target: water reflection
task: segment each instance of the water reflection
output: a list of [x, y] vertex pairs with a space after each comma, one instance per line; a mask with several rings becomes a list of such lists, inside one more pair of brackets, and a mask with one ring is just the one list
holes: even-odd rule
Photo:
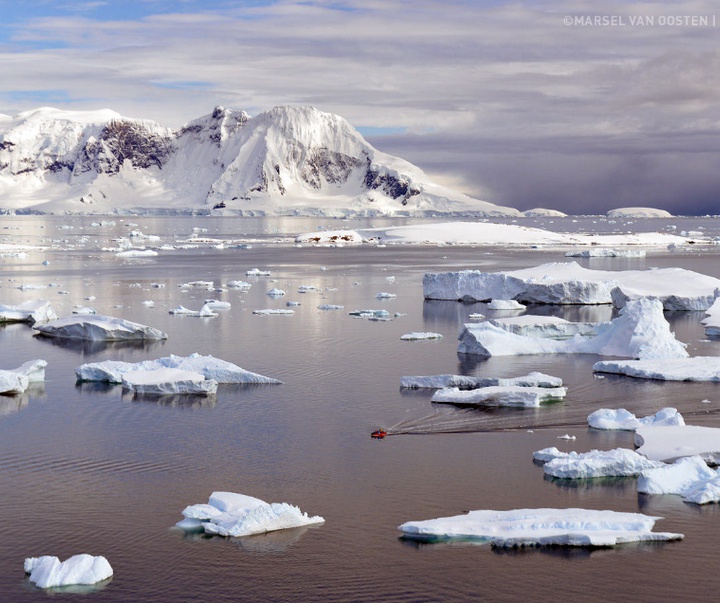
[[112, 582], [113, 578], [111, 577], [105, 580], [92, 584], [78, 584], [54, 587], [42, 589], [38, 587], [27, 578], [26, 579], [26, 586], [28, 590], [41, 591], [50, 595], [59, 594], [70, 594], [87, 595], [102, 591], [106, 586]]
[[127, 390], [123, 390], [122, 397], [123, 401], [129, 401], [135, 403], [149, 403], [164, 407], [189, 409], [212, 408], [216, 406], [217, 402], [216, 395], [180, 394], [145, 394], [134, 392]]
[[618, 492], [624, 492], [628, 490], [636, 491], [636, 478], [628, 476], [615, 476], [577, 479], [559, 478], [551, 476], [547, 474], [543, 474], [544, 481], [550, 482], [558, 488], [569, 490], [578, 490], [588, 491], [600, 488], [606, 489], [611, 488]]
[[132, 350], [146, 352], [161, 347], [165, 344], [165, 340], [128, 340], [120, 341], [88, 340], [52, 337], [44, 336], [40, 334], [34, 334], [38, 340], [46, 341], [55, 346], [75, 353], [82, 356], [92, 356], [107, 351]]
[[182, 541], [196, 543], [211, 542], [215, 544], [220, 542], [232, 545], [244, 553], [255, 554], [276, 554], [285, 552], [303, 536], [313, 526], [304, 526], [300, 527], [278, 530], [262, 534], [231, 538], [199, 532], [183, 532]]

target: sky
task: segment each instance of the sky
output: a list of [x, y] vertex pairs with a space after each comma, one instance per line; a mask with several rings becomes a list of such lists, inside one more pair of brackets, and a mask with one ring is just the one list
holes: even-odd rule
[[217, 104], [255, 114], [279, 105], [310, 105], [346, 118], [377, 148], [419, 165], [433, 180], [493, 203], [524, 209], [547, 207], [575, 214], [602, 213], [615, 207], [650, 206], [681, 214], [720, 214], [720, 5], [714, 0], [691, 0], [676, 2], [585, 0], [516, 1], [444, 0], [175, 0], [75, 1], [65, 0], [0, 0], [0, 113], [12, 115], [46, 105], [69, 110], [112, 109], [128, 117], [146, 118], [174, 128], [212, 111]]

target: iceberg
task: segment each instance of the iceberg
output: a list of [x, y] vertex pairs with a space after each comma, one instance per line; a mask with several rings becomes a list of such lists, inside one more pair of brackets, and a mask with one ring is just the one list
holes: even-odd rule
[[398, 527], [406, 538], [429, 542], [437, 542], [457, 540], [487, 543], [497, 547], [540, 546], [608, 547], [631, 542], [680, 540], [683, 534], [652, 531], [655, 522], [663, 518], [634, 513], [627, 513], [605, 510], [591, 510], [574, 508], [560, 509], [540, 508], [503, 511], [489, 510], [475, 510], [463, 515], [420, 521], [407, 522]]
[[646, 297], [659, 298], [665, 310], [706, 310], [712, 305], [720, 290], [720, 279], [681, 268], [612, 271], [594, 270], [582, 267], [576, 262], [545, 264], [532, 268], [503, 272], [486, 272], [470, 270], [442, 273], [425, 273], [423, 280], [424, 298], [433, 300], [484, 301], [495, 299], [512, 299], [524, 303], [585, 305], [594, 304], [613, 304], [617, 307], [623, 307], [628, 301]]
[[4, 370], [0, 370], [0, 394], [7, 395], [21, 394], [27, 389], [30, 383], [40, 382], [45, 380], [45, 368], [48, 363], [44, 360], [35, 360], [26, 362], [16, 369]]
[[667, 407], [652, 415], [642, 418], [638, 418], [632, 413], [623, 408], [614, 410], [612, 409], [600, 409], [590, 414], [587, 419], [589, 426], [595, 429], [604, 430], [621, 430], [634, 431], [639, 427], [643, 425], [655, 426], [666, 425], [685, 425], [684, 419], [677, 409], [671, 407]]
[[172, 368], [199, 373], [209, 380], [213, 380], [220, 383], [273, 384], [282, 384], [279, 380], [246, 370], [230, 362], [215, 358], [210, 355], [205, 356], [195, 353], [185, 357], [172, 355], [154, 360], [148, 360], [135, 363], [131, 363], [120, 361], [107, 361], [83, 364], [75, 369], [77, 381], [94, 381], [114, 383], [122, 383], [123, 375], [135, 371], [145, 371], [163, 368]]
[[26, 322], [30, 323], [45, 322], [57, 319], [58, 317], [51, 305], [49, 301], [38, 299], [40, 300], [31, 300], [15, 305], [6, 305], [0, 304], [0, 323], [9, 322]]
[[593, 365], [593, 371], [603, 373], [611, 373], [620, 374], [636, 378], [672, 381], [720, 381], [720, 357], [710, 357], [696, 356], [698, 357], [662, 359], [636, 360], [619, 360], [599, 361]]
[[430, 402], [471, 405], [523, 407], [527, 408], [538, 407], [544, 402], [556, 401], [564, 398], [567, 392], [566, 388], [560, 387], [553, 387], [549, 388], [539, 387], [507, 386], [492, 386], [469, 390], [462, 390], [456, 387], [440, 389], [433, 394]]
[[310, 517], [295, 506], [285, 503], [269, 503], [253, 497], [231, 492], [213, 492], [207, 504], [190, 505], [181, 512], [184, 518], [175, 526], [188, 531], [202, 531], [206, 533], [229, 537], [238, 537], [265, 533], [278, 530], [323, 523], [324, 519], [319, 516]]
[[658, 467], [645, 470], [639, 475], [637, 488], [639, 493], [654, 494], [672, 494], [679, 495], [687, 502], [692, 502], [698, 504], [706, 504], [712, 502], [720, 502], [720, 476], [717, 471], [708, 467], [704, 460], [696, 455], [679, 459], [669, 465], [663, 463]]
[[199, 311], [194, 311], [187, 308], [181, 305], [176, 308], [169, 310], [169, 314], [177, 315], [181, 315], [195, 317], [216, 317], [219, 315], [213, 311], [208, 303], [205, 303]]
[[565, 257], [599, 258], [642, 258], [646, 257], [646, 250], [638, 250], [624, 249], [620, 250], [607, 248], [599, 248], [595, 247], [590, 249], [569, 251], [565, 253]]
[[552, 316], [522, 315], [524, 316], [491, 319], [487, 321], [495, 326], [517, 335], [558, 339], [567, 339], [576, 335], [590, 336], [595, 334], [596, 323], [581, 323], [571, 322], [558, 317]]
[[62, 562], [57, 557], [47, 556], [25, 558], [24, 565], [25, 574], [29, 574], [29, 580], [41, 588], [45, 589], [73, 585], [91, 585], [109, 579], [113, 574], [113, 570], [106, 558], [101, 556], [94, 556], [87, 554], [80, 554], [71, 557]]
[[45, 324], [33, 327], [39, 335], [51, 337], [99, 341], [155, 340], [167, 339], [167, 334], [157, 329], [116, 317], [97, 315], [74, 315], [55, 320]]
[[553, 447], [535, 452], [533, 456], [536, 460], [545, 461], [544, 473], [553, 477], [568, 479], [582, 479], [604, 477], [615, 477], [638, 476], [644, 469], [662, 467], [663, 463], [651, 460], [630, 449], [618, 448], [606, 451], [594, 450], [582, 453], [574, 452], [562, 452]]
[[706, 310], [707, 317], [702, 320], [701, 323], [705, 328], [705, 333], [707, 336], [720, 337], [720, 297], [717, 297], [712, 306]]
[[666, 462], [673, 462], [680, 458], [692, 456], [700, 456], [707, 464], [720, 465], [720, 428], [684, 425], [668, 426], [661, 426], [643, 425], [635, 430], [634, 443], [638, 447], [637, 452], [650, 459]]
[[158, 256], [158, 252], [153, 250], [147, 249], [130, 249], [125, 251], [117, 252], [114, 256], [121, 258], [140, 258], [153, 257]]
[[206, 379], [204, 375], [196, 372], [174, 368], [160, 368], [151, 370], [141, 370], [126, 372], [122, 377], [122, 384], [123, 388], [138, 394], [155, 395], [178, 394], [193, 394], [208, 395], [217, 393], [218, 382], [211, 379]]
[[289, 316], [294, 314], [294, 310], [286, 309], [258, 309], [253, 311], [253, 314], [265, 316], [270, 315], [285, 315]]
[[411, 332], [413, 333], [403, 334], [400, 338], [401, 340], [406, 341], [426, 340], [437, 339], [442, 339], [442, 334], [431, 332]]
[[400, 387], [411, 389], [435, 389], [455, 387], [461, 389], [470, 390], [493, 386], [514, 386], [533, 387], [554, 388], [562, 386], [562, 379], [538, 372], [532, 372], [527, 375], [510, 378], [483, 378], [459, 375], [409, 376], [401, 377]]
[[684, 358], [688, 356], [685, 345], [676, 339], [664, 317], [662, 305], [658, 299], [642, 298], [628, 303], [621, 311], [620, 315], [608, 323], [601, 323], [595, 327], [593, 336], [576, 335], [566, 341], [538, 337], [517, 335], [496, 326], [489, 322], [466, 324], [459, 337], [458, 353], [478, 355], [486, 357], [495, 356], [546, 354], [590, 354], [648, 359]]

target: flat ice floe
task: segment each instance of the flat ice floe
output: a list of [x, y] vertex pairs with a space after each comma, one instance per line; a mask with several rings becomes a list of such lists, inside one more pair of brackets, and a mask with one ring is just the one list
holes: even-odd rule
[[426, 376], [405, 376], [401, 378], [400, 387], [412, 389], [426, 389], [455, 388], [471, 390], [483, 387], [500, 386], [506, 387], [511, 386], [553, 388], [562, 387], [562, 379], [538, 372], [532, 372], [524, 376], [505, 378], [484, 378], [450, 374]]
[[535, 452], [533, 458], [545, 462], [543, 469], [545, 474], [558, 478], [571, 479], [581, 479], [605, 477], [620, 477], [637, 476], [645, 469], [661, 467], [663, 463], [651, 460], [633, 450], [621, 448], [606, 451], [596, 450], [582, 453], [574, 452], [561, 452], [555, 446]]
[[627, 513], [605, 510], [590, 510], [574, 508], [560, 509], [539, 508], [503, 511], [489, 510], [475, 510], [463, 515], [420, 521], [407, 522], [398, 527], [405, 537], [428, 542], [438, 542], [456, 540], [486, 543], [500, 547], [529, 546], [553, 546], [608, 547], [631, 542], [680, 540], [683, 534], [652, 531], [655, 522], [663, 518], [634, 513]]
[[634, 443], [638, 447], [637, 452], [650, 459], [666, 462], [673, 462], [680, 458], [692, 456], [700, 456], [707, 464], [720, 465], [720, 428], [707, 427], [690, 425], [666, 426], [652, 426], [644, 425], [635, 430]]
[[673, 425], [685, 425], [684, 419], [677, 409], [668, 406], [652, 415], [642, 418], [638, 418], [632, 413], [623, 408], [619, 409], [600, 409], [590, 414], [587, 419], [589, 426], [595, 429], [604, 430], [621, 430], [634, 431], [641, 426], [646, 425], [652, 426]]
[[231, 492], [213, 492], [207, 504], [197, 504], [186, 507], [182, 512], [184, 519], [175, 525], [185, 531], [203, 531], [208, 534], [232, 537], [246, 536], [279, 530], [323, 523], [324, 519], [319, 516], [310, 517], [296, 506], [285, 503], [269, 503], [253, 497]]
[[23, 393], [28, 387], [30, 383], [42, 382], [45, 378], [45, 369], [48, 363], [44, 360], [34, 360], [23, 363], [19, 368], [6, 370], [0, 370], [0, 394], [7, 395], [11, 395]]
[[45, 300], [31, 300], [15, 305], [6, 305], [0, 304], [0, 323], [7, 322], [26, 322], [30, 323], [45, 322], [57, 319], [58, 317], [50, 302]]
[[62, 562], [56, 556], [46, 556], [26, 558], [24, 562], [24, 570], [29, 576], [29, 580], [39, 587], [44, 589], [74, 585], [91, 585], [109, 579], [113, 574], [113, 570], [106, 558], [102, 556], [94, 556], [87, 554], [80, 554], [71, 557]]
[[78, 381], [94, 381], [114, 383], [122, 383], [124, 375], [131, 372], [140, 371], [150, 371], [162, 368], [173, 368], [200, 373], [207, 379], [215, 380], [219, 383], [276, 384], [282, 384], [279, 380], [246, 370], [230, 362], [215, 358], [209, 355], [205, 356], [195, 353], [185, 357], [172, 355], [154, 360], [148, 360], [135, 363], [131, 363], [120, 361], [107, 361], [83, 364], [75, 369], [76, 376]]
[[638, 360], [619, 360], [599, 361], [593, 365], [593, 371], [603, 373], [612, 373], [624, 375], [636, 378], [672, 381], [720, 381], [720, 357], [707, 357], [700, 356], [685, 358]]
[[122, 377], [122, 385], [124, 389], [130, 390], [138, 394], [155, 395], [180, 394], [191, 394], [208, 395], [217, 393], [218, 381], [207, 379], [203, 374], [193, 371], [164, 367], [159, 369], [133, 371], [125, 373]]
[[660, 300], [645, 298], [629, 302], [621, 311], [618, 317], [609, 322], [596, 325], [591, 336], [579, 334], [569, 339], [563, 340], [517, 335], [495, 326], [489, 322], [466, 324], [459, 337], [458, 353], [477, 355], [485, 357], [496, 356], [547, 354], [592, 354], [610, 356], [621, 356], [644, 359], [684, 358], [688, 355], [684, 344], [676, 339], [664, 317]]
[[605, 271], [585, 268], [574, 262], [542, 264], [536, 267], [514, 271], [486, 272], [471, 270], [442, 273], [425, 273], [423, 280], [424, 298], [438, 300], [483, 301], [494, 299], [512, 299], [524, 303], [580, 305], [613, 304], [617, 307], [622, 307], [630, 300], [646, 297], [653, 297], [661, 300], [666, 310], [706, 310], [713, 304], [720, 288], [720, 279], [681, 268], [670, 268], [642, 270]]
[[567, 389], [563, 387], [549, 387], [499, 386], [490, 386], [469, 390], [462, 390], [456, 387], [440, 389], [433, 394], [430, 402], [468, 405], [522, 407], [527, 408], [538, 407], [544, 402], [559, 401], [567, 395]]
[[55, 320], [45, 324], [32, 326], [41, 336], [98, 341], [156, 340], [167, 339], [167, 334], [157, 329], [116, 317], [97, 315], [74, 315]]
[[191, 310], [181, 305], [176, 308], [169, 310], [169, 314], [178, 315], [188, 316], [193, 317], [201, 317], [205, 318], [210, 317], [217, 317], [218, 315], [207, 303], [202, 306], [200, 310]]
[[649, 494], [671, 494], [680, 495], [684, 501], [699, 504], [720, 502], [720, 474], [708, 466], [702, 458], [693, 456], [679, 459], [670, 465], [664, 464], [657, 468], [643, 470], [638, 479], [638, 492]]
[[438, 339], [442, 339], [442, 334], [431, 332], [412, 332], [410, 333], [404, 334], [399, 338], [404, 341], [429, 340]]

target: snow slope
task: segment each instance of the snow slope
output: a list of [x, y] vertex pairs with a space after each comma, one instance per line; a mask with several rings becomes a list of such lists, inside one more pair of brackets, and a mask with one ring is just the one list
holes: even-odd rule
[[456, 191], [434, 184], [418, 167], [375, 149], [343, 118], [308, 107], [277, 107], [253, 117], [244, 112], [217, 107], [212, 113], [192, 121], [175, 132], [151, 121], [126, 118], [112, 111], [70, 112], [45, 107], [0, 120], [0, 210], [52, 213], [167, 213], [214, 212], [247, 215], [421, 215], [456, 214], [486, 216], [521, 216], [519, 211], [474, 199]]

